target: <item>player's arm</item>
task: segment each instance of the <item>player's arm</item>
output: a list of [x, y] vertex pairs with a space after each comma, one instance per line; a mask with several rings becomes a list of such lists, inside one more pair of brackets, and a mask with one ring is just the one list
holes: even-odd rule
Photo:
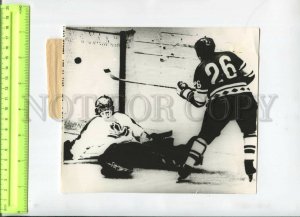
[[133, 131], [133, 135], [136, 139], [137, 140], [141, 143], [147, 142], [151, 140], [151, 138], [149, 134], [140, 126], [136, 124], [135, 125], [132, 129]]
[[242, 75], [242, 80], [246, 82], [248, 84], [249, 84], [254, 80], [255, 76], [254, 71], [250, 69], [249, 68], [245, 62], [241, 60], [242, 62], [242, 64], [240, 66], [238, 72], [239, 70], [241, 77]]
[[73, 144], [70, 151], [73, 156], [73, 160], [77, 160], [83, 158], [84, 154], [87, 149], [91, 148], [91, 144], [97, 143], [93, 141], [100, 141], [97, 137], [99, 136], [93, 133], [98, 131], [102, 133], [102, 129], [105, 127], [103, 123], [104, 123], [103, 119], [101, 118], [94, 117], [83, 127], [80, 133], [75, 140], [72, 141]]
[[241, 71], [243, 78], [244, 81], [248, 84], [249, 84], [254, 80], [255, 76], [254, 72], [252, 70], [250, 73], [244, 72], [246, 71]]
[[177, 90], [177, 94], [181, 97], [189, 102], [196, 107], [201, 107], [205, 105], [206, 104], [207, 92], [206, 90], [203, 90], [196, 88], [195, 89], [190, 87], [185, 83], [181, 81], [176, 85], [178, 85]]
[[238, 76], [240, 76], [242, 80], [248, 84], [249, 84], [254, 80], [255, 76], [255, 74], [253, 70], [251, 70], [249, 66], [240, 58], [235, 54], [234, 53], [230, 53], [232, 60], [234, 64], [237, 69], [238, 73]]
[[89, 122], [85, 124], [85, 125], [82, 129], [79, 135], [73, 140], [72, 141], [68, 140], [64, 142], [64, 153], [70, 153], [70, 155], [68, 157], [74, 160], [76, 160], [80, 158], [82, 153], [83, 153], [85, 149], [86, 151], [86, 147], [87, 146], [79, 144], [81, 143], [80, 139], [82, 138], [82, 134], [86, 131], [89, 125], [94, 119], [93, 117]]
[[131, 129], [132, 133], [132, 134], [136, 140], [142, 143], [149, 141], [151, 138], [149, 134], [139, 125], [131, 118], [127, 116], [130, 120], [129, 121], [129, 128]]

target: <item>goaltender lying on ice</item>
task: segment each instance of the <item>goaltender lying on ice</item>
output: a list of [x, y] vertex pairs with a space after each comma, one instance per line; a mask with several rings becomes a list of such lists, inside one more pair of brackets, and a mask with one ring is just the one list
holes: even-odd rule
[[105, 177], [118, 178], [129, 178], [134, 168], [161, 169], [174, 170], [178, 170], [179, 165], [183, 163], [187, 156], [188, 152], [191, 147], [188, 145], [173, 146], [172, 131], [160, 134], [149, 134], [132, 119], [125, 114], [114, 111], [113, 100], [109, 97], [105, 95], [98, 98], [95, 103], [95, 112], [96, 116], [89, 121], [84, 127], [78, 137], [72, 141], [67, 140], [64, 144], [64, 160], [74, 160], [78, 161], [86, 159], [98, 159], [99, 164], [102, 166], [101, 172]]

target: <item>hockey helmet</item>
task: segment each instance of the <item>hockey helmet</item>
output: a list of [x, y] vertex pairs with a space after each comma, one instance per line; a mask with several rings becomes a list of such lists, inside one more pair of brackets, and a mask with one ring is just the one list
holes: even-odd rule
[[99, 116], [108, 118], [111, 117], [114, 111], [113, 101], [112, 100], [109, 96], [103, 95], [98, 98], [95, 103], [95, 111], [96, 115], [100, 115]]
[[213, 39], [205, 36], [206, 37], [201, 38], [195, 43], [194, 47], [196, 51], [198, 57], [203, 58], [201, 59], [205, 58], [204, 59], [210, 56], [214, 53], [215, 49], [215, 44]]

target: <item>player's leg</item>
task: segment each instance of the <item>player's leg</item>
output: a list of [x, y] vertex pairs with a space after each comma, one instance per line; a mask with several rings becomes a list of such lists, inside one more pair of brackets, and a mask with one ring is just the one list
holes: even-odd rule
[[204, 136], [194, 136], [196, 137], [192, 137], [188, 142], [186, 146], [190, 146], [190, 148], [187, 154], [186, 160], [185, 160], [183, 165], [182, 165], [178, 171], [179, 176], [178, 180], [181, 180], [186, 178], [191, 174], [193, 166], [201, 164], [202, 165], [203, 160], [203, 156], [206, 150], [208, 143], [202, 137]]
[[201, 130], [198, 136], [191, 138], [187, 144], [191, 146], [191, 147], [184, 165], [183, 165], [179, 171], [179, 179], [184, 179], [190, 175], [193, 166], [201, 164], [202, 166], [203, 157], [207, 147], [215, 138], [219, 136], [222, 130], [227, 124], [230, 120], [231, 113], [230, 112], [230, 102], [227, 97], [222, 99], [216, 100], [210, 103], [207, 108], [204, 117]]
[[175, 170], [176, 168], [176, 163], [174, 155], [175, 146], [173, 145], [174, 141], [174, 139], [170, 137], [171, 138], [167, 138], [155, 139], [152, 141], [147, 142], [142, 144], [141, 143], [139, 147], [136, 151], [137, 151], [139, 157], [137, 159], [136, 157], [135, 167], [141, 168], [152, 169], [160, 169]]
[[99, 156], [98, 161], [102, 167], [101, 172], [105, 177], [112, 178], [130, 178], [132, 173], [134, 168], [157, 169], [166, 169], [171, 168], [172, 162], [169, 158], [162, 154], [154, 145], [149, 142], [143, 144], [134, 142], [124, 143], [112, 144], [103, 154]]
[[161, 153], [168, 153], [174, 146], [174, 138], [170, 136], [172, 136], [172, 131], [169, 131], [169, 132], [157, 134], [151, 134], [150, 136], [151, 140], [144, 143], [144, 145], [149, 146], [150, 146], [149, 148], [153, 149], [153, 151]]
[[249, 178], [250, 183], [251, 182], [253, 178], [253, 174], [257, 173], [256, 172], [256, 168], [255, 164], [256, 160], [257, 139], [256, 133], [252, 133], [254, 134], [244, 134], [244, 155], [245, 155], [244, 159], [244, 163], [245, 171]]
[[159, 155], [162, 159], [161, 161], [166, 162], [162, 165], [161, 169], [165, 169], [167, 168], [170, 170], [176, 170], [180, 167], [179, 166], [183, 165], [190, 150], [192, 144], [189, 142], [188, 144], [174, 145], [174, 139], [173, 137], [161, 138], [156, 137], [151, 141], [144, 144], [142, 145], [149, 145], [148, 151], [153, 153], [159, 154]]
[[101, 172], [105, 177], [110, 178], [130, 178], [133, 171], [133, 168], [131, 160], [131, 156], [133, 152], [133, 148], [135, 147], [135, 143], [116, 143], [109, 146], [102, 155], [99, 156], [98, 161], [102, 168], [101, 167]]
[[176, 170], [185, 163], [190, 150], [191, 150], [191, 145], [187, 144], [180, 144], [182, 145], [173, 146], [169, 152], [169, 154], [174, 161], [175, 161], [176, 165]]
[[257, 126], [257, 104], [252, 94], [244, 94], [240, 96], [236, 99], [237, 105], [236, 116], [237, 114], [236, 120], [244, 136], [244, 163], [245, 171], [249, 178], [250, 183], [253, 178], [253, 174], [257, 173], [256, 172], [255, 165], [257, 154], [256, 156], [257, 150], [257, 136], [256, 132]]
[[[202, 130], [199, 135], [199, 136], [192, 137], [188, 142], [187, 145], [188, 147], [190, 143], [191, 145], [190, 151], [188, 152], [188, 156], [186, 161], [185, 164], [192, 167], [192, 166], [199, 165], [199, 164], [202, 165], [203, 161], [203, 156], [209, 143], [205, 141], [207, 141], [208, 140], [206, 136], [204, 134]], [[205, 126], [204, 128], [206, 128]], [[207, 139], [204, 139], [205, 138]]]
[[[166, 138], [159, 142], [161, 142], [160, 146], [152, 144], [154, 142], [149, 142], [141, 144], [133, 142], [117, 144], [113, 144], [98, 158], [98, 162], [102, 167], [101, 173], [107, 177], [121, 178], [125, 178], [129, 177], [133, 170], [133, 168], [158, 169], [176, 170], [176, 163], [175, 159], [173, 155], [173, 149], [168, 147], [173, 147], [173, 138]], [[171, 150], [166, 150], [167, 148]]]

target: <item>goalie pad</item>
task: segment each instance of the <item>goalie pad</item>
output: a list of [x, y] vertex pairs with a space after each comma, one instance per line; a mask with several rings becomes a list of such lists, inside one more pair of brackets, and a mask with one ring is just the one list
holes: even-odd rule
[[116, 163], [112, 161], [110, 162], [103, 162], [101, 166], [102, 166], [101, 170], [101, 174], [107, 178], [131, 178], [131, 175], [133, 171], [133, 168], [127, 168]]

